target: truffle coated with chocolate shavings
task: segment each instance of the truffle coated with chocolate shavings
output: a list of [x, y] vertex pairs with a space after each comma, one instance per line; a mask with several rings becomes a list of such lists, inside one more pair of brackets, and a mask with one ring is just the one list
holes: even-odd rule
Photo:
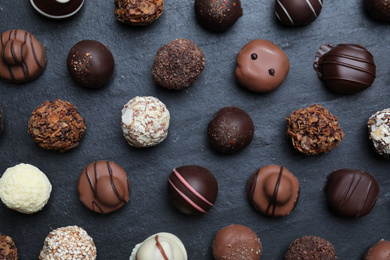
[[115, 0], [115, 6], [114, 13], [118, 21], [127, 24], [134, 26], [145, 26], [150, 24], [162, 15], [164, 8], [164, 0]]
[[320, 237], [316, 236], [306, 236], [297, 239], [292, 242], [289, 246], [288, 250], [284, 257], [284, 260], [311, 260], [315, 259], [332, 260], [337, 260], [337, 257], [335, 247], [328, 241]]
[[12, 238], [3, 234], [0, 234], [0, 259], [5, 260], [18, 260], [18, 257], [17, 248]]
[[390, 159], [390, 107], [377, 112], [370, 116], [367, 125], [368, 126], [369, 138], [373, 147], [378, 154], [382, 156], [386, 159]]

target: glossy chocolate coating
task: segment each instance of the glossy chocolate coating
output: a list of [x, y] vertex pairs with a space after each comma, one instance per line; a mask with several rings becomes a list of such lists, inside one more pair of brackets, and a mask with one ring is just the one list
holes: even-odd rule
[[365, 255], [364, 260], [388, 260], [390, 255], [390, 241], [387, 241], [383, 239], [380, 240], [380, 241], [369, 249]]
[[213, 249], [213, 255], [215, 260], [222, 260], [226, 259], [237, 260], [243, 259], [248, 260], [259, 260], [261, 257], [262, 249], [262, 245], [257, 235], [254, 231], [247, 227], [242, 225], [234, 224], [225, 227], [217, 232], [216, 236], [214, 238], [212, 247]]
[[45, 69], [47, 60], [46, 57], [45, 46], [39, 42], [32, 34], [22, 30], [11, 30], [5, 32], [0, 35], [1, 41], [0, 52], [1, 56], [0, 61], [0, 76], [4, 81], [14, 83], [23, 83], [31, 81], [39, 77]]
[[300, 186], [296, 177], [284, 167], [277, 165], [269, 165], [261, 168], [252, 175], [248, 183], [246, 193], [247, 198], [254, 208], [257, 211], [266, 216], [284, 216], [289, 214], [295, 208], [298, 203], [300, 191]]
[[208, 135], [211, 146], [219, 152], [227, 154], [231, 154], [242, 150], [249, 145], [253, 138], [254, 134], [254, 125], [252, 120], [250, 116], [243, 110], [239, 108], [230, 106], [223, 108], [216, 113], [211, 120], [208, 125]]
[[365, 6], [367, 10], [371, 17], [377, 20], [385, 22], [390, 22], [390, 4], [389, 0], [364, 0]]
[[240, 0], [195, 0], [194, 8], [196, 16], [199, 22], [205, 27], [211, 30], [216, 31], [224, 31], [228, 29], [235, 24], [238, 19], [243, 13]]
[[320, 15], [322, 8], [323, 0], [276, 0], [275, 5], [275, 13], [278, 19], [285, 25], [291, 26], [295, 26], [306, 25], [312, 22]]
[[130, 183], [126, 173], [123, 168], [116, 164], [116, 163], [103, 160], [96, 161], [86, 166], [81, 173], [78, 180], [78, 189], [80, 200], [89, 209], [98, 213], [107, 214], [120, 208], [129, 201], [129, 191]]
[[113, 74], [115, 64], [113, 56], [107, 46], [95, 40], [83, 40], [74, 45], [69, 52], [67, 59], [67, 68], [70, 75], [79, 85], [89, 88], [98, 88], [106, 84]]
[[315, 236], [307, 236], [296, 239], [289, 246], [288, 250], [285, 255], [284, 259], [287, 260], [298, 260], [296, 259], [303, 260], [337, 260], [336, 250], [332, 244], [328, 241], [322, 238]]
[[30, 0], [30, 1], [32, 5], [36, 10], [36, 11], [45, 16], [54, 19], [60, 19], [69, 17], [77, 13], [81, 8], [84, 2], [84, 0], [60, 0], [62, 1], [56, 0]]
[[340, 44], [335, 47], [329, 44], [323, 44], [317, 52], [314, 64], [314, 67], [317, 71], [319, 78], [324, 81], [327, 87], [334, 92], [342, 94], [353, 94], [364, 90], [371, 86], [375, 79], [376, 75], [376, 66], [372, 54], [365, 48], [356, 44]]
[[260, 39], [256, 39], [251, 41], [243, 47], [237, 57], [237, 66], [235, 72], [238, 83], [244, 87], [256, 92], [264, 93], [273, 91], [283, 83], [288, 73], [290, 65], [287, 56], [282, 49], [270, 41]]
[[218, 186], [217, 181], [213, 174], [207, 169], [203, 167], [195, 165], [188, 165], [179, 167], [173, 170], [168, 179], [168, 196], [173, 205], [180, 211], [185, 214], [193, 214], [204, 213], [211, 209], [217, 199], [218, 191]]
[[371, 211], [375, 204], [379, 193], [378, 183], [372, 175], [366, 172], [360, 170], [344, 169], [339, 169], [329, 174], [324, 190], [327, 197], [328, 205], [333, 211], [339, 215], [349, 217], [359, 217], [367, 215]]

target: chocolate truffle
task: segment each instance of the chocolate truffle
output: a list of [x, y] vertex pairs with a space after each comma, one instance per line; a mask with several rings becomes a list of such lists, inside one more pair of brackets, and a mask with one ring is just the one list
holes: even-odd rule
[[131, 254], [130, 260], [162, 260], [168, 259], [187, 260], [187, 253], [185, 248], [181, 240], [176, 236], [170, 233], [162, 232], [151, 236], [141, 243], [136, 245]]
[[320, 15], [322, 8], [323, 4], [323, 0], [276, 0], [275, 5], [275, 13], [277, 17], [284, 25], [291, 26], [295, 26], [306, 25], [312, 22]]
[[322, 153], [327, 153], [329, 152], [340, 143], [344, 136], [344, 133], [341, 129], [337, 117], [332, 115], [328, 110], [320, 105], [312, 104], [311, 106], [294, 111], [290, 116], [286, 118], [287, 124], [287, 136], [290, 138], [295, 149], [306, 155], [316, 155]]
[[367, 125], [368, 125], [369, 139], [376, 152], [385, 158], [390, 160], [390, 108], [375, 112], [369, 119]]
[[365, 48], [356, 44], [340, 44], [335, 47], [329, 44], [323, 44], [317, 52], [315, 58], [314, 67], [317, 71], [319, 78], [324, 81], [327, 87], [332, 91], [342, 94], [351, 94], [363, 91], [364, 90], [371, 86], [375, 79], [376, 75], [376, 66], [372, 54]]
[[30, 0], [31, 3], [35, 10], [41, 14], [49, 18], [56, 19], [61, 19], [70, 17], [77, 13], [81, 8], [83, 6], [84, 0]]
[[3, 112], [0, 108], [0, 133], [3, 131], [4, 127], [4, 119]]
[[245, 111], [241, 109], [236, 107], [229, 106], [221, 109], [215, 114], [209, 123], [207, 132], [211, 146], [217, 151], [222, 153], [229, 154], [235, 153], [240, 151], [247, 147], [251, 142], [253, 138], [254, 134], [254, 126], [253, 122], [251, 118]]
[[12, 238], [3, 234], [0, 234], [0, 259], [7, 260], [18, 260], [17, 248]]
[[337, 260], [336, 252], [334, 246], [328, 241], [322, 238], [315, 236], [307, 236], [296, 239], [289, 246], [288, 250], [284, 257], [285, 260], [311, 260], [316, 259]]
[[74, 45], [69, 52], [67, 59], [67, 68], [70, 75], [77, 84], [87, 88], [98, 88], [106, 84], [113, 74], [115, 64], [113, 56], [108, 47], [100, 42], [93, 40], [83, 40]]
[[225, 31], [234, 25], [238, 19], [243, 15], [243, 13], [240, 0], [195, 0], [194, 8], [197, 19], [202, 25], [206, 28], [213, 31]]
[[390, 22], [390, 2], [387, 0], [365, 0], [364, 2], [367, 10], [371, 17], [377, 20], [385, 22]]
[[164, 0], [115, 0], [115, 6], [114, 13], [118, 21], [127, 24], [134, 26], [145, 26], [150, 24], [162, 15], [164, 7]]
[[217, 181], [213, 174], [207, 169], [203, 167], [195, 165], [188, 165], [179, 167], [173, 170], [168, 179], [168, 196], [173, 205], [180, 211], [185, 214], [193, 214], [204, 213], [210, 210], [217, 198], [218, 192], [218, 186]]
[[259, 260], [261, 257], [262, 249], [262, 245], [259, 238], [254, 231], [247, 227], [242, 225], [234, 224], [225, 227], [217, 232], [216, 236], [214, 238], [212, 246], [214, 259], [217, 260], [229, 259], [234, 260], [238, 260], [242, 259], [249, 260]]
[[79, 177], [78, 182], [78, 191], [81, 202], [92, 211], [104, 214], [112, 212], [120, 208], [129, 201], [129, 195], [130, 183], [127, 175], [123, 168], [116, 164], [116, 163], [103, 160], [99, 160], [91, 163], [84, 168]]
[[204, 68], [205, 64], [205, 56], [201, 49], [193, 42], [187, 39], [176, 39], [159, 48], [156, 54], [153, 65], [152, 74], [154, 81], [159, 85], [168, 89], [180, 90], [189, 86], [197, 79]]
[[324, 188], [324, 191], [327, 197], [328, 204], [331, 209], [340, 216], [353, 217], [359, 217], [367, 215], [371, 211], [375, 204], [379, 193], [379, 187], [377, 182], [373, 176], [365, 171], [348, 169], [340, 169], [335, 171], [334, 171], [328, 175], [327, 182]]
[[53, 150], [61, 152], [65, 152], [78, 146], [81, 139], [86, 129], [85, 121], [81, 116], [75, 106], [68, 102], [58, 99], [54, 101], [46, 101], [35, 109], [32, 113], [28, 123], [28, 131], [31, 135], [34, 142], [38, 143], [39, 146], [48, 150]]
[[237, 57], [237, 66], [235, 72], [236, 77], [239, 84], [248, 89], [257, 92], [264, 93], [273, 91], [283, 83], [288, 73], [290, 65], [287, 56], [280, 47], [269, 41], [260, 39], [256, 39], [251, 41], [243, 47]]
[[83, 228], [76, 226], [68, 226], [55, 229], [56, 230], [51, 231], [45, 239], [44, 244], [39, 256], [39, 260], [66, 259], [76, 259], [95, 260], [97, 255], [96, 247], [93, 240]]
[[390, 241], [387, 241], [383, 239], [380, 240], [380, 241], [369, 249], [365, 255], [364, 260], [388, 260], [390, 255]]
[[7, 82], [16, 83], [23, 83], [32, 81], [39, 77], [43, 72], [46, 66], [47, 59], [44, 45], [37, 40], [32, 34], [22, 30], [11, 30], [5, 32], [0, 35], [1, 40], [0, 51], [1, 56], [0, 61], [0, 78]]
[[136, 147], [149, 147], [154, 146], [162, 142], [167, 137], [170, 120], [170, 114], [164, 103], [163, 103], [157, 98], [150, 96], [141, 97], [137, 96], [129, 101], [122, 110], [122, 118], [121, 127], [124, 135], [129, 145]]

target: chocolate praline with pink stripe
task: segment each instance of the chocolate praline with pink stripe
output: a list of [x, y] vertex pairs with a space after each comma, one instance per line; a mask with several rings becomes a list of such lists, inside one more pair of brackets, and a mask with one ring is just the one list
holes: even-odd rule
[[168, 196], [173, 205], [182, 213], [191, 215], [205, 213], [211, 209], [217, 199], [218, 191], [218, 186], [217, 181], [213, 174], [207, 169], [203, 167], [195, 165], [186, 165], [174, 169], [170, 175], [168, 181]]

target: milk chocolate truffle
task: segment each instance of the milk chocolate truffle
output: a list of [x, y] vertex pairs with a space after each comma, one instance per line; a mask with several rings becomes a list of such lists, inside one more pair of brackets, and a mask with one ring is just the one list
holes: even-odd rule
[[129, 201], [129, 195], [130, 183], [126, 173], [123, 168], [113, 162], [103, 160], [99, 160], [91, 163], [84, 168], [79, 177], [78, 182], [78, 191], [81, 202], [92, 211], [99, 213], [106, 214], [114, 211], [120, 208]]
[[12, 238], [3, 234], [0, 234], [0, 259], [5, 260], [18, 260], [17, 248]]
[[83, 40], [74, 45], [69, 52], [67, 59], [67, 68], [70, 75], [75, 82], [80, 85], [87, 88], [99, 88], [106, 84], [113, 74], [115, 65], [114, 59], [112, 54], [107, 46], [95, 40]]
[[369, 139], [372, 145], [376, 152], [385, 158], [390, 160], [390, 110], [389, 108], [377, 112], [370, 116], [367, 125], [368, 125]]
[[298, 205], [300, 190], [300, 186], [297, 179], [290, 171], [283, 167], [278, 165], [268, 165], [257, 170], [251, 177], [248, 183], [246, 193], [246, 197], [253, 206], [255, 210], [266, 216], [284, 216], [289, 214]]
[[285, 260], [311, 260], [316, 259], [337, 260], [336, 252], [334, 246], [328, 241], [322, 238], [315, 236], [306, 236], [297, 239], [290, 244], [287, 252], [284, 257]]
[[58, 151], [61, 153], [72, 149], [78, 146], [81, 139], [86, 129], [85, 121], [81, 116], [76, 107], [71, 103], [58, 99], [54, 101], [46, 101], [35, 109], [32, 113], [28, 123], [28, 131], [32, 137], [33, 141], [43, 148], [50, 150]]
[[319, 78], [324, 81], [327, 87], [332, 91], [342, 94], [351, 94], [363, 91], [372, 85], [376, 76], [376, 66], [372, 54], [365, 48], [356, 44], [340, 44], [335, 47], [329, 44], [323, 44], [317, 52], [315, 58], [314, 67], [317, 71]]
[[262, 245], [259, 238], [254, 231], [247, 227], [242, 225], [234, 224], [225, 227], [217, 232], [216, 236], [214, 238], [212, 247], [213, 251], [213, 255], [215, 260], [222, 260], [226, 259], [237, 260], [243, 259], [248, 260], [258, 260], [261, 258], [262, 250]]
[[280, 22], [281, 22], [285, 25], [290, 26], [295, 26], [306, 25], [314, 21], [320, 15], [322, 8], [323, 4], [323, 0], [276, 0], [275, 5], [275, 13]]
[[205, 64], [205, 56], [201, 49], [193, 42], [187, 39], [176, 39], [159, 48], [156, 54], [153, 65], [152, 74], [154, 81], [159, 85], [168, 89], [180, 90], [190, 86], [197, 79], [204, 68]]
[[218, 186], [217, 181], [213, 174], [207, 169], [203, 167], [195, 165], [188, 165], [179, 167], [173, 170], [168, 179], [168, 196], [173, 205], [180, 211], [185, 214], [193, 214], [204, 213], [210, 210], [217, 198], [218, 192]]
[[324, 188], [324, 191], [327, 197], [329, 207], [338, 215], [348, 217], [361, 217], [366, 215], [371, 211], [375, 204], [379, 193], [379, 187], [377, 182], [373, 176], [365, 171], [348, 169], [341, 169], [334, 171], [328, 175], [327, 182]]
[[237, 66], [235, 72], [238, 83], [249, 90], [262, 93], [270, 92], [276, 89], [283, 83], [288, 73], [290, 65], [287, 56], [282, 49], [270, 41], [260, 39], [256, 39], [251, 41], [243, 47], [237, 57]]
[[254, 134], [254, 126], [253, 122], [251, 118], [245, 111], [241, 109], [236, 107], [229, 106], [221, 109], [215, 114], [209, 123], [207, 132], [211, 146], [217, 151], [222, 153], [229, 154], [235, 153], [240, 151], [247, 147], [251, 142], [253, 138]]
[[14, 83], [23, 83], [32, 81], [39, 77], [43, 72], [46, 66], [47, 59], [44, 45], [37, 40], [32, 34], [22, 30], [11, 30], [5, 32], [0, 35], [1, 40], [0, 51], [1, 56], [0, 61], [0, 78], [7, 82]]
[[167, 137], [170, 120], [170, 114], [164, 103], [155, 97], [149, 96], [141, 97], [137, 96], [129, 101], [122, 110], [122, 119], [121, 126], [123, 134], [129, 145], [140, 148], [154, 146], [162, 142]]
[[61, 19], [70, 17], [77, 13], [81, 8], [83, 6], [84, 0], [30, 0], [31, 4], [35, 9], [36, 11], [45, 16], [49, 18], [56, 19]]
[[195, 0], [194, 8], [197, 19], [201, 25], [210, 30], [215, 31], [225, 31], [234, 25], [238, 19], [243, 15], [243, 13], [240, 0]]
[[390, 2], [387, 0], [365, 0], [364, 2], [367, 10], [371, 17], [377, 20], [385, 22], [390, 22]]
[[390, 255], [390, 241], [387, 241], [383, 239], [380, 240], [380, 241], [369, 249], [365, 255], [364, 260], [388, 260]]
[[134, 26], [145, 26], [150, 24], [156, 20], [163, 13], [164, 5], [164, 0], [115, 0], [115, 6], [114, 13], [118, 21], [127, 24]]
[[316, 155], [322, 153], [327, 153], [329, 152], [340, 143], [344, 136], [344, 133], [341, 129], [337, 117], [332, 115], [328, 110], [320, 105], [312, 104], [311, 106], [294, 111], [290, 116], [286, 118], [287, 124], [287, 136], [290, 138], [295, 149], [306, 155]]

